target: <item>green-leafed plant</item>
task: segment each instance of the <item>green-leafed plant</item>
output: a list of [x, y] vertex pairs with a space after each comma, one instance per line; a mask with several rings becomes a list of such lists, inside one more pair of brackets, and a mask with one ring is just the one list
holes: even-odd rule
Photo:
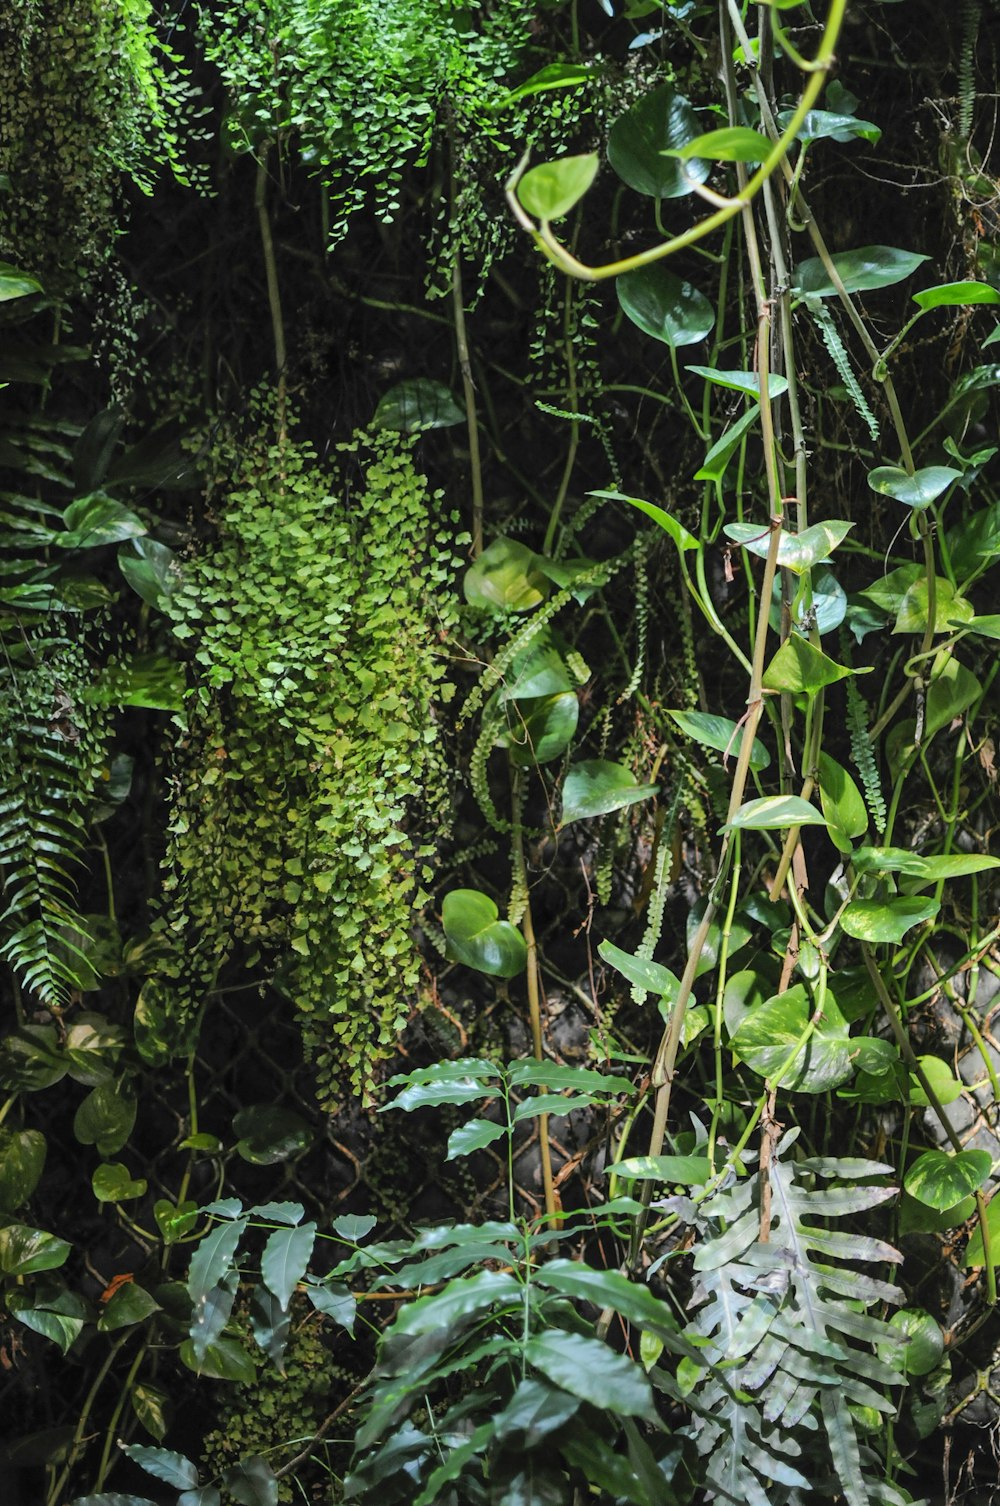
[[166, 930], [197, 962], [181, 1013], [191, 1014], [237, 942], [252, 956], [264, 949], [281, 967], [279, 987], [296, 1005], [306, 1042], [330, 1095], [339, 1083], [370, 1094], [375, 1065], [390, 1052], [419, 995], [420, 959], [411, 934], [428, 882], [429, 841], [446, 808], [448, 781], [434, 724], [448, 698], [444, 642], [454, 615], [448, 597], [456, 541], [453, 520], [412, 464], [412, 442], [386, 431], [368, 434], [341, 448], [338, 470], [322, 468], [309, 446], [267, 436], [218, 451], [214, 499], [220, 537], [190, 562], [169, 606], [176, 636], [191, 648], [196, 676], [176, 769], [181, 788], [172, 806]]

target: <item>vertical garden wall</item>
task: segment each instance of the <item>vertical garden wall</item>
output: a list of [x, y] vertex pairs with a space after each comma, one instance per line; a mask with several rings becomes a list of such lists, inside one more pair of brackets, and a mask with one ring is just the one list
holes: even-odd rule
[[997, 1493], [998, 1345], [998, 718], [1000, 192], [990, 159], [999, 21], [995, 4], [658, 0], [204, 0], [0, 1], [0, 512], [0, 878], [0, 1477], [12, 1506], [268, 1506], [279, 1501], [521, 1506], [987, 1502]]

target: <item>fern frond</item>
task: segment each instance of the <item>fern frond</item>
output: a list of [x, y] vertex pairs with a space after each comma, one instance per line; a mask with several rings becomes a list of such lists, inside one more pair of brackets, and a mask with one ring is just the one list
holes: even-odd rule
[[853, 369], [846, 349], [831, 315], [820, 298], [806, 298], [806, 305], [820, 333], [827, 351], [830, 356], [858, 414], [865, 423], [873, 442], [877, 443], [879, 439], [879, 428], [877, 420], [866, 399]]
[[866, 804], [870, 815], [879, 834], [884, 835], [887, 819], [887, 808], [882, 792], [878, 768], [868, 729], [867, 709], [853, 679], [849, 678], [846, 683], [848, 721], [853, 761], [861, 779]]

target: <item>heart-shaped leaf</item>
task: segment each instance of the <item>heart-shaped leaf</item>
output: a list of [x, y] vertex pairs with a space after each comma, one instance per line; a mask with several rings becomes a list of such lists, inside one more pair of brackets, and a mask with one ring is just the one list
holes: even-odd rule
[[574, 821], [602, 816], [649, 798], [658, 791], [659, 786], [640, 785], [631, 771], [625, 766], [606, 760], [597, 759], [585, 761], [571, 766], [563, 782], [561, 827]]
[[[936, 1369], [941, 1362], [945, 1349], [944, 1336], [940, 1326], [928, 1311], [916, 1308], [907, 1308], [895, 1312], [889, 1320], [889, 1326], [900, 1336], [890, 1348], [886, 1345], [884, 1358], [891, 1363], [899, 1357], [899, 1340], [903, 1340], [902, 1358], [906, 1375], [919, 1376], [927, 1375]], [[883, 1352], [880, 1346], [880, 1357]]]
[[493, 612], [502, 611], [524, 612], [537, 605], [548, 593], [548, 584], [538, 570], [534, 553], [520, 542], [500, 536], [492, 541], [466, 573], [463, 584], [466, 599], [470, 606]]
[[497, 745], [507, 749], [512, 765], [517, 768], [527, 768], [542, 764], [560, 756], [572, 740], [579, 719], [579, 702], [575, 693], [567, 691], [559, 694], [508, 703], [508, 729], [497, 737]]
[[[832, 140], [842, 144], [860, 138], [876, 144], [882, 135], [881, 130], [877, 125], [849, 114], [819, 109], [814, 109], [807, 113], [795, 136], [806, 145], [818, 140]], [[783, 129], [788, 127], [793, 111], [787, 110], [780, 113], [778, 119]]]
[[517, 185], [517, 197], [524, 208], [543, 222], [559, 218], [570, 212], [590, 188], [598, 171], [599, 161], [596, 153], [567, 157], [540, 165], [528, 171]]
[[185, 1200], [178, 1204], [165, 1199], [156, 1201], [153, 1211], [155, 1221], [165, 1244], [173, 1244], [182, 1238], [197, 1223], [198, 1211], [197, 1204], [191, 1200]]
[[714, 327], [716, 313], [707, 298], [691, 284], [677, 277], [661, 262], [618, 276], [616, 289], [620, 305], [627, 316], [640, 330], [674, 349], [702, 341]]
[[37, 1130], [32, 1129], [17, 1131], [0, 1126], [0, 1215], [10, 1214], [29, 1200], [39, 1181], [45, 1164], [47, 1149], [45, 1137]]
[[233, 1119], [233, 1129], [239, 1139], [235, 1149], [243, 1159], [255, 1165], [272, 1165], [296, 1156], [309, 1147], [314, 1138], [312, 1129], [299, 1114], [290, 1109], [269, 1104], [250, 1105], [239, 1111]]
[[934, 899], [921, 899], [905, 896], [895, 896], [884, 900], [867, 899], [854, 901], [846, 907], [840, 918], [840, 924], [846, 934], [869, 944], [885, 943], [900, 944], [906, 933], [916, 925], [936, 916], [941, 904]]
[[611, 125], [608, 140], [608, 160], [618, 177], [636, 192], [655, 198], [677, 198], [693, 192], [693, 182], [704, 182], [710, 171], [709, 163], [696, 159], [687, 169], [664, 153], [683, 146], [697, 134], [697, 118], [689, 101], [669, 84], [663, 84], [642, 97]]
[[[835, 254], [831, 259], [848, 293], [871, 291], [893, 285], [905, 279], [923, 262], [927, 260], [927, 256], [877, 244]], [[792, 284], [794, 291], [803, 296], [828, 297], [837, 296], [838, 289], [830, 279], [823, 261], [815, 256], [804, 261], [793, 271]]]
[[18, 1223], [11, 1223], [0, 1229], [0, 1273], [18, 1277], [36, 1272], [56, 1269], [62, 1266], [70, 1254], [71, 1246], [65, 1241], [45, 1231]]
[[793, 633], [780, 647], [765, 670], [762, 682], [765, 689], [813, 695], [826, 686], [852, 675], [852, 670], [835, 661], [799, 634]]
[[904, 1186], [907, 1193], [922, 1203], [938, 1210], [949, 1208], [980, 1188], [989, 1176], [992, 1169], [992, 1156], [988, 1150], [972, 1149], [954, 1153], [934, 1149], [921, 1154], [905, 1173]]
[[941, 495], [955, 481], [960, 479], [962, 473], [949, 466], [932, 466], [923, 468], [910, 475], [904, 468], [897, 466], [882, 466], [874, 469], [868, 473], [868, 483], [871, 489], [917, 510], [926, 508]]
[[[778, 547], [778, 564], [798, 574], [827, 558], [842, 541], [853, 526], [852, 522], [841, 520], [830, 520], [809, 527], [798, 534], [782, 530]], [[724, 531], [729, 538], [760, 558], [768, 555], [770, 530], [754, 523], [733, 523], [725, 526]]]
[[510, 978], [523, 971], [527, 961], [527, 949], [521, 933], [507, 921], [499, 919], [497, 905], [484, 893], [469, 889], [459, 889], [445, 896], [442, 911], [442, 921], [450, 958], [489, 975]]
[[133, 1199], [144, 1195], [147, 1189], [147, 1181], [143, 1179], [134, 1180], [125, 1165], [121, 1163], [112, 1163], [99, 1165], [92, 1174], [92, 1188], [96, 1199], [100, 1202], [110, 1202], [117, 1203]]
[[[737, 723], [728, 718], [716, 714], [678, 710], [668, 710], [667, 714], [685, 734], [703, 746], [714, 749], [731, 758], [737, 758], [742, 744], [743, 730]], [[750, 756], [750, 768], [759, 771], [768, 767], [771, 760], [770, 753], [764, 744], [755, 737]]]
[[776, 830], [805, 825], [826, 825], [826, 819], [819, 809], [800, 797], [788, 795], [775, 795], [755, 799], [743, 804], [722, 830]]
[[465, 422], [466, 415], [453, 398], [449, 389], [439, 382], [425, 378], [414, 378], [399, 384], [385, 393], [378, 403], [372, 422], [375, 428], [405, 433], [415, 433], [431, 429], [453, 426]]
[[[813, 1003], [804, 985], [798, 984], [783, 993], [771, 997], [748, 1011], [731, 1041], [731, 1047], [758, 1076], [769, 1078], [783, 1067], [796, 1043], [802, 1038], [813, 1013]], [[822, 1015], [780, 1082], [785, 1091], [821, 1093], [846, 1081], [853, 1071], [850, 1049], [849, 1027], [829, 993], [825, 999]]]

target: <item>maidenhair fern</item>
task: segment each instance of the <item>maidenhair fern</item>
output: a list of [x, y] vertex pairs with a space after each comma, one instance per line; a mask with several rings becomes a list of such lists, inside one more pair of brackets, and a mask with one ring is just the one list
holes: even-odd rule
[[344, 446], [341, 475], [322, 469], [308, 446], [258, 437], [239, 449], [220, 450], [219, 538], [190, 564], [171, 605], [175, 633], [192, 647], [196, 681], [185, 736], [174, 767], [179, 789], [172, 811], [168, 927], [184, 951], [200, 936], [202, 980], [226, 960], [236, 941], [251, 954], [262, 945], [282, 962], [282, 987], [299, 1010], [306, 1046], [317, 1060], [328, 1097], [342, 1084], [368, 1091], [376, 1062], [389, 1053], [419, 994], [420, 961], [412, 935], [435, 836], [448, 806], [446, 772], [435, 734], [437, 708], [448, 696], [442, 638], [449, 630], [455, 560], [453, 522], [412, 464], [410, 440], [384, 432]]
[[798, 1130], [786, 1134], [769, 1164], [770, 1214], [761, 1215], [761, 1174], [730, 1184], [712, 1194], [691, 1217], [701, 1236], [694, 1253], [696, 1311], [687, 1331], [699, 1358], [687, 1361], [682, 1388], [693, 1414], [687, 1429], [705, 1463], [706, 1482], [718, 1500], [747, 1502], [747, 1506], [789, 1506], [815, 1487], [823, 1459], [847, 1506], [904, 1501], [882, 1478], [865, 1443], [864, 1415], [892, 1417], [897, 1405], [889, 1390], [903, 1383], [904, 1374], [887, 1356], [899, 1357], [898, 1332], [869, 1309], [903, 1301], [903, 1294], [890, 1283], [855, 1269], [857, 1263], [897, 1263], [902, 1255], [882, 1240], [826, 1225], [876, 1208], [894, 1195], [895, 1188], [868, 1183], [893, 1169], [865, 1159], [813, 1158], [795, 1162], [789, 1153]]

